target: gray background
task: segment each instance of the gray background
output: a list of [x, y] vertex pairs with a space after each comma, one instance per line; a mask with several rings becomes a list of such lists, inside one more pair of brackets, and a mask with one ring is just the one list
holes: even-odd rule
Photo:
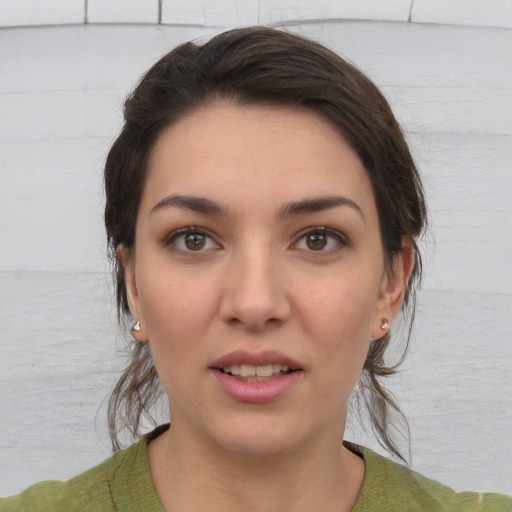
[[[402, 122], [425, 179], [433, 230], [424, 245], [426, 270], [409, 357], [391, 386], [412, 426], [412, 468], [459, 490], [512, 492], [512, 202], [512, 1], [348, 1], [222, 0], [152, 1], [58, 0], [2, 0], [0, 8], [0, 128], [0, 496], [14, 493], [41, 479], [66, 479], [110, 456], [104, 400], [123, 365], [123, 337], [117, 330], [103, 234], [101, 176], [105, 155], [120, 126], [120, 104], [141, 73], [176, 44], [191, 39], [204, 40], [226, 28], [257, 23], [271, 24], [316, 37], [356, 63], [380, 85]], [[373, 438], [351, 423], [346, 437], [378, 449]]]

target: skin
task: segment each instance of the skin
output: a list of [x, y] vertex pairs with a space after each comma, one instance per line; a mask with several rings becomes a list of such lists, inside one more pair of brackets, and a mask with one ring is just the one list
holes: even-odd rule
[[[383, 337], [382, 318], [391, 323], [401, 307], [413, 259], [408, 243], [394, 259], [392, 273], [385, 267], [376, 206], [370, 181], [358, 156], [332, 124], [311, 110], [287, 107], [241, 106], [218, 101], [187, 115], [161, 133], [152, 151], [136, 227], [136, 243], [133, 253], [120, 249], [119, 257], [126, 270], [129, 302], [134, 318], [142, 323], [139, 340], [149, 340], [156, 369], [170, 402], [172, 428], [149, 445], [149, 461], [155, 488], [166, 510], [266, 510], [352, 510], [364, 478], [364, 461], [341, 445], [345, 426], [347, 401], [360, 375], [371, 339]], [[266, 404], [241, 403], [223, 392], [209, 370], [213, 361], [237, 349], [255, 353], [274, 349], [300, 363], [303, 372], [297, 384], [281, 398]], [[348, 203], [308, 212], [277, 216], [287, 203], [332, 196], [344, 198]], [[165, 199], [178, 195], [205, 198], [222, 207], [223, 214], [194, 211]], [[191, 251], [180, 228], [200, 228], [201, 249]], [[334, 234], [318, 233], [317, 227], [331, 228]]]

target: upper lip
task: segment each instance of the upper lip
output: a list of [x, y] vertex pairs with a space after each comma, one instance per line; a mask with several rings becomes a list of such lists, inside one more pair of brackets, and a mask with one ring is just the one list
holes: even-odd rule
[[223, 368], [235, 365], [244, 365], [262, 366], [272, 364], [280, 364], [294, 370], [301, 369], [301, 365], [291, 358], [277, 351], [265, 351], [257, 353], [252, 353], [241, 350], [237, 350], [221, 357], [214, 361], [210, 366], [212, 368]]

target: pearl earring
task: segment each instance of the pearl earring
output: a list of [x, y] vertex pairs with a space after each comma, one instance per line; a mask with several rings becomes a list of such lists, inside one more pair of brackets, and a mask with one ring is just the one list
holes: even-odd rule
[[133, 333], [137, 333], [141, 331], [141, 326], [140, 321], [135, 321], [137, 322], [134, 322], [131, 328], [131, 332]]
[[381, 324], [381, 329], [385, 331], [389, 329], [389, 324], [387, 319], [385, 318], [383, 318]]

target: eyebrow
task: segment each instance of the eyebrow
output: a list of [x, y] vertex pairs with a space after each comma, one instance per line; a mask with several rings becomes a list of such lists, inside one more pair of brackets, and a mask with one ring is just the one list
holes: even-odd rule
[[227, 216], [227, 210], [215, 202], [206, 198], [194, 196], [174, 195], [163, 198], [151, 209], [150, 214], [167, 207], [177, 207], [183, 209], [187, 209], [201, 213], [206, 214], [222, 216]]
[[[284, 219], [289, 217], [318, 212], [341, 206], [347, 206], [359, 213], [365, 223], [366, 221], [365, 216], [363, 211], [359, 205], [350, 199], [343, 196], [323, 196], [325, 197], [308, 198], [296, 201], [286, 203], [280, 207], [276, 217], [279, 219]], [[183, 195], [171, 195], [160, 200], [151, 210], [150, 214], [168, 207], [177, 207], [183, 209], [188, 209], [200, 213], [221, 216], [225, 217], [228, 216], [228, 210], [214, 201], [203, 197]]]
[[284, 204], [279, 210], [277, 216], [280, 219], [292, 216], [322, 211], [341, 206], [347, 206], [357, 211], [365, 222], [366, 221], [364, 213], [361, 207], [352, 200], [343, 196], [324, 196], [326, 197], [308, 198], [298, 201], [294, 201]]

